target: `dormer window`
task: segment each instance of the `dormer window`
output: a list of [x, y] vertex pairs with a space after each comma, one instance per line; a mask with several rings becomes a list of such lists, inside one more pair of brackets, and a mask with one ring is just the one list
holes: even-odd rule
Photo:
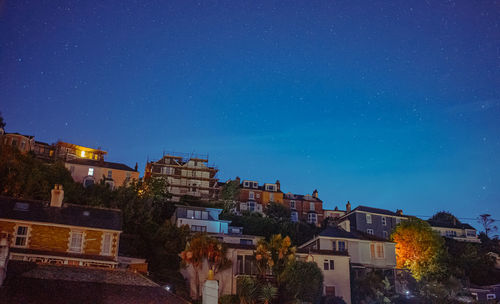
[[275, 186], [273, 185], [266, 185], [266, 190], [269, 191], [275, 191]]
[[258, 188], [258, 183], [257, 182], [253, 182], [253, 188]]
[[247, 181], [244, 182], [244, 187], [249, 187], [249, 182]]

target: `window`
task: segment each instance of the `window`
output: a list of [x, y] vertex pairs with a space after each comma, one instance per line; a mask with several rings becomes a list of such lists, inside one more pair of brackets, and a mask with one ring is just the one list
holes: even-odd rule
[[24, 150], [26, 145], [26, 143], [27, 142], [23, 141], [21, 143], [21, 150]]
[[383, 231], [383, 237], [387, 239], [388, 239], [388, 232], [387, 231]]
[[375, 244], [373, 243], [370, 244], [370, 248], [371, 258], [374, 259], [375, 257]]
[[312, 224], [316, 224], [317, 220], [317, 216], [316, 213], [309, 213], [308, 216], [308, 223]]
[[372, 224], [372, 219], [371, 214], [366, 214], [366, 223], [368, 224]]
[[337, 245], [336, 247], [336, 241], [332, 241], [332, 250], [335, 251], [336, 251], [336, 250]]
[[83, 232], [79, 231], [71, 231], [70, 242], [69, 247], [69, 251], [72, 252], [80, 253], [82, 252], [83, 238]]
[[194, 211], [192, 210], [187, 210], [187, 218], [189, 218], [193, 219], [194, 217]]
[[252, 255], [237, 255], [237, 274], [240, 274], [253, 275], [257, 274], [257, 269], [254, 256]]
[[335, 296], [335, 286], [325, 286], [325, 295], [328, 296]]
[[240, 239], [240, 244], [245, 245], [252, 245], [253, 243], [251, 239]]
[[456, 231], [449, 230], [447, 231], [446, 232], [446, 236], [449, 237], [456, 237], [457, 234]]
[[192, 173], [192, 177], [196, 177], [196, 171], [193, 170]]
[[107, 178], [108, 177], [110, 180], [112, 177], [112, 170], [108, 170]]
[[194, 213], [194, 217], [197, 219], [201, 219], [201, 211], [199, 210], [195, 210]]
[[310, 205], [310, 211], [314, 211], [315, 209], [315, 204], [311, 202]]
[[17, 140], [16, 139], [12, 139], [12, 145], [13, 147], [17, 147]]
[[253, 188], [258, 188], [258, 183], [256, 182], [253, 183]]
[[334, 260], [330, 260], [330, 270], [334, 270], [335, 266], [334, 268]]
[[400, 218], [396, 218], [396, 224], [399, 224], [401, 220]]
[[295, 202], [296, 201], [292, 200], [290, 202], [290, 207], [291, 209], [295, 209], [296, 207]]
[[256, 198], [260, 198], [260, 194], [258, 192], [256, 195]]
[[473, 230], [467, 230], [467, 237], [476, 237], [476, 232]]
[[291, 221], [294, 222], [298, 222], [298, 212], [296, 211], [292, 211], [291, 214]]
[[371, 235], [373, 235], [374, 234], [373, 229], [367, 229], [367, 233]]
[[107, 256], [111, 255], [111, 250], [112, 234], [110, 233], [104, 233], [102, 236], [102, 247], [101, 254], [103, 255], [107, 255]]
[[202, 219], [204, 220], [208, 220], [208, 212], [204, 211], [202, 211]]
[[266, 190], [270, 191], [274, 191], [275, 187], [274, 189], [274, 185], [266, 185]]
[[248, 187], [249, 186], [249, 182], [245, 181], [244, 183], [244, 187]]
[[196, 184], [192, 184], [191, 192], [192, 190], [192, 192], [196, 192]]
[[205, 232], [207, 231], [207, 227], [206, 226], [192, 225], [191, 226], [191, 231], [194, 232]]
[[381, 220], [382, 218], [382, 225], [385, 226], [387, 225], [387, 222], [386, 217], [382, 217]]
[[249, 199], [254, 200], [254, 193], [255, 192], [251, 191], [249, 193]]
[[496, 299], [496, 294], [487, 294], [487, 300], [492, 300]]
[[94, 168], [89, 168], [88, 170], [88, 174], [89, 176], [93, 176], [94, 174]]
[[329, 270], [329, 261], [328, 260], [324, 260], [324, 270]]
[[84, 158], [85, 156], [85, 151], [81, 151], [81, 157]]
[[274, 193], [270, 193], [270, 202], [274, 202]]
[[376, 246], [376, 257], [379, 259], [383, 259], [384, 257], [384, 244], [378, 243]]
[[255, 211], [256, 206], [255, 202], [248, 202], [247, 205], [248, 210], [253, 212], [254, 211]]
[[17, 226], [15, 238], [15, 247], [25, 247], [27, 246], [28, 232], [28, 226]]
[[346, 246], [345, 241], [339, 241], [338, 244], [338, 250], [341, 251], [346, 251]]

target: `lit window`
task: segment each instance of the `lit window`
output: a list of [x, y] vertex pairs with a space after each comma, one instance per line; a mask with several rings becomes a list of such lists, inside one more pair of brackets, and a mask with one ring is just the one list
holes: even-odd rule
[[88, 170], [88, 174], [89, 176], [93, 176], [94, 174], [94, 168], [89, 168]]
[[385, 226], [387, 225], [386, 217], [382, 217], [382, 225]]
[[85, 157], [85, 151], [81, 151], [81, 156], [82, 158]]
[[372, 223], [372, 219], [371, 214], [366, 214], [366, 222], [367, 224], [371, 224]]
[[111, 255], [111, 248], [112, 234], [110, 233], [105, 233], [103, 234], [102, 245], [102, 249], [101, 254], [104, 255]]
[[79, 231], [72, 231], [71, 233], [69, 251], [71, 252], [75, 252], [79, 253], [82, 252], [83, 238], [83, 232]]
[[15, 246], [18, 247], [25, 247], [27, 246], [28, 232], [28, 227], [26, 226], [18, 226], [16, 231], [15, 242]]

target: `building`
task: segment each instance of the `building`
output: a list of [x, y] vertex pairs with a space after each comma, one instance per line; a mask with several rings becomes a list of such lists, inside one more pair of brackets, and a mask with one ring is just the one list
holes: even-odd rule
[[18, 149], [20, 152], [25, 153], [32, 151], [35, 145], [35, 143], [34, 136], [29, 135], [25, 135], [17, 133], [3, 133], [2, 138], [2, 144], [6, 145], [11, 146]]
[[181, 197], [186, 195], [195, 197], [204, 200], [212, 200], [216, 198], [218, 187], [216, 175], [219, 170], [214, 166], [208, 166], [208, 156], [198, 155], [185, 155], [177, 153], [174, 155], [168, 154], [163, 156], [160, 160], [148, 162], [145, 169], [145, 178], [156, 177], [162, 177], [166, 179], [168, 183], [168, 190], [172, 197], [172, 201], [180, 201]]
[[427, 220], [427, 222], [431, 225], [432, 229], [440, 233], [441, 236], [454, 239], [454, 240], [466, 242], [479, 243], [481, 242], [477, 235], [476, 229], [470, 225], [465, 223], [461, 223], [457, 218], [449, 214], [450, 217], [447, 216], [443, 217], [439, 217]]
[[[395, 213], [389, 210], [369, 207], [365, 206], [359, 206], [352, 210], [351, 209], [351, 205], [348, 201], [346, 205], [346, 213], [338, 219], [342, 225], [349, 225], [350, 227], [347, 231], [356, 231], [376, 236], [377, 237], [385, 239], [389, 239], [390, 235], [395, 227], [403, 220], [405, 220], [409, 217], [403, 215], [402, 210], [397, 210]], [[342, 222], [347, 222], [343, 224]]]
[[73, 158], [65, 161], [64, 163], [65, 167], [69, 170], [74, 181], [81, 183], [86, 187], [98, 183], [102, 180], [112, 188], [127, 185], [134, 180], [139, 180], [139, 173], [137, 169], [133, 169], [126, 165], [121, 163], [108, 162], [103, 160], [95, 160], [84, 158]]
[[[261, 237], [230, 233], [226, 234], [211, 235], [219, 239], [227, 248], [226, 256], [232, 263], [231, 267], [222, 270], [217, 273], [215, 277], [219, 284], [219, 295], [233, 294], [237, 294], [237, 281], [239, 276], [256, 276], [258, 272], [255, 260], [254, 253], [258, 241]], [[330, 250], [313, 250], [308, 248], [306, 249], [298, 249], [296, 253], [296, 258], [304, 261], [315, 262], [322, 271], [324, 276], [323, 287], [323, 296], [334, 295], [343, 297], [346, 303], [351, 303], [350, 288], [349, 257], [346, 252], [342, 252]], [[196, 296], [196, 287], [195, 272], [191, 265], [180, 271], [188, 281], [190, 289], [190, 293], [193, 298]], [[206, 262], [200, 272], [200, 289], [207, 277], [208, 273], [208, 265]], [[273, 278], [272, 273], [269, 273], [269, 279]]]
[[[283, 194], [280, 189], [280, 183], [278, 179], [275, 183], [265, 183], [259, 186], [259, 184], [257, 181], [247, 180], [243, 180], [240, 184], [240, 190], [238, 204], [239, 211], [246, 211], [263, 213], [265, 207], [271, 202], [279, 203], [283, 203]], [[236, 178], [237, 182], [241, 179]]]
[[223, 209], [188, 206], [180, 206], [178, 205], [171, 220], [178, 227], [185, 225], [189, 226], [191, 231], [196, 232], [202, 232], [218, 234], [225, 234], [229, 233], [229, 225], [231, 221], [220, 220], [219, 216]]
[[349, 255], [350, 259], [351, 267], [355, 276], [359, 276], [369, 271], [376, 269], [382, 271], [394, 282], [396, 264], [395, 243], [386, 240], [369, 234], [357, 232], [350, 232], [338, 227], [329, 226], [317, 236], [298, 247], [302, 249], [336, 251], [343, 252]]
[[336, 219], [341, 217], [346, 214], [346, 211], [342, 210], [339, 210], [338, 207], [334, 207], [336, 208], [332, 210], [328, 209], [323, 209], [324, 216], [325, 220], [327, 218]]
[[287, 193], [284, 196], [283, 202], [291, 211], [291, 220], [295, 222], [299, 221], [303, 221], [318, 226], [320, 226], [324, 219], [323, 202], [318, 196], [318, 191], [314, 190], [312, 194], [302, 195]]
[[117, 264], [119, 238], [122, 227], [121, 211], [113, 209], [96, 208], [69, 204], [62, 204], [64, 193], [62, 186], [57, 185], [52, 191], [51, 201], [49, 202], [0, 197], [0, 233], [4, 234], [9, 236], [10, 260], [35, 262], [56, 265], [66, 265], [90, 267], [115, 268]]
[[104, 156], [108, 153], [107, 152], [99, 149], [96, 149], [60, 141], [55, 144], [56, 158], [66, 161], [74, 159], [82, 159], [93, 160], [97, 161], [104, 160]]

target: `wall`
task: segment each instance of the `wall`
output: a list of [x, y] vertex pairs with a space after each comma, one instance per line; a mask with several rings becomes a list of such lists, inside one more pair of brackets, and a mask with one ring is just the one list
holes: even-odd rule
[[262, 204], [264, 205], [268, 204], [271, 200], [270, 201], [271, 192], [273, 195], [273, 201], [277, 203], [283, 203], [283, 194], [282, 192], [278, 192], [262, 191]]
[[[355, 212], [354, 214], [355, 220], [354, 224], [351, 220], [351, 225], [355, 225], [355, 229], [366, 233], [368, 229], [373, 229], [374, 235], [384, 239], [384, 231], [386, 231], [389, 238], [394, 228], [396, 227], [397, 223], [396, 217], [380, 215], [375, 214], [371, 213], [372, 222], [371, 224], [367, 223], [366, 218], [367, 213], [363, 212]], [[382, 223], [382, 217], [386, 217], [386, 224], [385, 227]], [[351, 219], [352, 216], [348, 217]]]
[[[100, 181], [103, 177], [108, 177], [108, 171], [111, 170], [112, 172], [112, 178], [114, 181], [114, 186], [117, 187], [122, 186], [126, 180], [127, 172], [130, 172], [130, 180], [136, 179], [137, 181], [139, 178], [139, 172], [133, 171], [129, 171], [113, 169], [106, 168], [95, 166], [91, 166], [69, 163], [65, 163], [65, 167], [71, 172], [72, 177], [76, 182], [83, 183], [84, 180], [88, 175], [89, 168], [94, 168], [94, 174], [93, 174], [96, 183]], [[72, 172], [72, 167], [74, 168]]]

